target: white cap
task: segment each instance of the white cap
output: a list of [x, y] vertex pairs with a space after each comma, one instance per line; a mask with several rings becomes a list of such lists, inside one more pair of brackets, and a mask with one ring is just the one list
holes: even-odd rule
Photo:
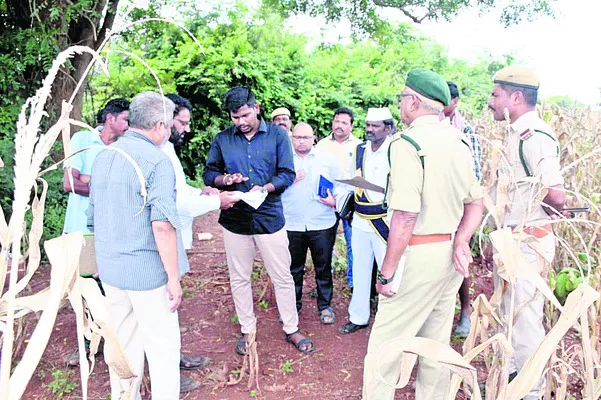
[[391, 113], [389, 109], [387, 108], [368, 108], [368, 111], [366, 117], [366, 121], [375, 122], [380, 121], [389, 120], [393, 118]]

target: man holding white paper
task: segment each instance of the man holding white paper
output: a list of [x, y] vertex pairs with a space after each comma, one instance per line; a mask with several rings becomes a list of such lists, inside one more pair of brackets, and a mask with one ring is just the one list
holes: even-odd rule
[[315, 136], [312, 127], [305, 123], [298, 123], [291, 134], [294, 164], [297, 177], [294, 184], [283, 193], [282, 200], [291, 257], [290, 269], [295, 283], [296, 299], [296, 309], [300, 313], [302, 306], [302, 293], [307, 250], [310, 250], [314, 266], [317, 292], [317, 304], [320, 315], [320, 321], [324, 324], [334, 324], [335, 314], [331, 306], [333, 291], [333, 284], [331, 264], [332, 260], [331, 254], [334, 245], [336, 217], [335, 212], [336, 198], [345, 194], [346, 190], [335, 180], [343, 178], [343, 173], [338, 166], [336, 161], [326, 153], [314, 148], [313, 144]]
[[[354, 191], [355, 203], [355, 214], [352, 227], [352, 248], [354, 256], [353, 287], [353, 293], [349, 308], [349, 321], [338, 329], [343, 334], [349, 334], [368, 327], [370, 315], [370, 291], [374, 261], [381, 267], [386, 252], [389, 224], [386, 209], [384, 203], [384, 193], [356, 186]], [[366, 117], [366, 131], [367, 141], [357, 146], [353, 168], [353, 175], [363, 177], [367, 182], [385, 188], [390, 168], [388, 157], [388, 151], [391, 141], [390, 134], [394, 129], [394, 122], [390, 111], [386, 108], [369, 108]]]
[[283, 129], [263, 120], [260, 115], [260, 106], [256, 103], [255, 96], [249, 88], [235, 87], [228, 92], [225, 99], [225, 106], [234, 124], [217, 135], [212, 144], [203, 176], [205, 184], [226, 190], [249, 192], [261, 191], [267, 196], [257, 209], [243, 201], [238, 202], [231, 209], [221, 211], [219, 222], [222, 226], [232, 294], [241, 328], [241, 337], [234, 349], [240, 355], [246, 354], [249, 335], [256, 332], [256, 319], [253, 308], [253, 298], [251, 279], [256, 248], [260, 250], [266, 269], [273, 283], [279, 312], [282, 319], [286, 341], [293, 344], [301, 352], [309, 352], [313, 350], [312, 340], [300, 333], [295, 303], [295, 289], [289, 266], [291, 261], [280, 194], [293, 183], [295, 175], [289, 136]]

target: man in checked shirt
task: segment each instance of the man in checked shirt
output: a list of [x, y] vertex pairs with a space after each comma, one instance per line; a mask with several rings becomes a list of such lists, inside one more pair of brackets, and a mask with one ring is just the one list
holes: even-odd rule
[[[451, 102], [449, 106], [444, 107], [443, 112], [445, 117], [449, 118], [451, 124], [466, 135], [471, 146], [474, 159], [474, 171], [478, 180], [481, 181], [482, 177], [482, 153], [479, 138], [475, 133], [472, 127], [462, 116], [457, 110], [458, 103], [460, 94], [456, 84], [451, 81], [447, 81], [451, 95]], [[469, 292], [470, 284], [470, 277], [464, 279], [459, 291], [461, 307], [460, 319], [455, 329], [454, 333], [462, 338], [466, 338], [469, 333], [471, 326], [470, 316], [471, 312]]]

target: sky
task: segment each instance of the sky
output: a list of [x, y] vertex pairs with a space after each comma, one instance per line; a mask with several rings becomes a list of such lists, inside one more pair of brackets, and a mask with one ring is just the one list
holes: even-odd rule
[[[601, 50], [598, 41], [601, 36], [601, 0], [557, 0], [555, 6], [556, 18], [542, 17], [532, 22], [523, 22], [517, 26], [505, 28], [498, 21], [498, 17], [494, 12], [479, 15], [477, 11], [469, 10], [462, 13], [450, 22], [426, 22], [420, 25], [416, 25], [416, 29], [446, 47], [450, 57], [476, 62], [489, 54], [498, 59], [507, 54], [511, 54], [519, 64], [528, 66], [536, 70], [540, 77], [540, 87], [539, 92], [541, 98], [566, 95], [572, 99], [587, 104], [601, 104]], [[329, 42], [341, 40], [346, 42], [350, 34], [350, 23], [342, 22], [321, 32], [320, 28], [324, 26], [323, 22], [304, 16], [292, 17], [290, 21], [294, 31], [322, 38]], [[387, 8], [384, 13], [392, 21], [408, 21], [400, 12]]]

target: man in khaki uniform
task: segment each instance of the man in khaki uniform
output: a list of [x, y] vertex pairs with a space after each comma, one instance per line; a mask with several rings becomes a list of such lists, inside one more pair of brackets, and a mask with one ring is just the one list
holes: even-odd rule
[[271, 119], [273, 124], [282, 127], [290, 136], [292, 126], [291, 115], [290, 111], [284, 107], [280, 107], [271, 112]]
[[[402, 121], [410, 127], [393, 137], [391, 145], [391, 169], [387, 196], [388, 208], [391, 218], [388, 246], [380, 274], [377, 289], [381, 296], [365, 359], [363, 390], [363, 400], [385, 400], [394, 398], [394, 384], [398, 381], [402, 361], [381, 362], [389, 350], [383, 343], [396, 338], [424, 337], [446, 343], [450, 340], [456, 295], [471, 260], [469, 241], [482, 219], [482, 191], [473, 171], [473, 159], [469, 146], [460, 139], [461, 133], [445, 121], [439, 121], [439, 112], [450, 103], [450, 94], [446, 81], [432, 71], [419, 69], [409, 72], [399, 107]], [[445, 367], [429, 360], [420, 358], [417, 372], [415, 400], [447, 399], [450, 385], [450, 371]], [[394, 277], [402, 279], [396, 294], [392, 293]], [[387, 383], [376, 377], [378, 369]]]
[[[499, 172], [509, 177], [508, 199], [511, 203], [503, 218], [502, 226], [510, 226], [516, 231], [521, 230], [538, 238], [544, 249], [547, 261], [552, 262], [555, 251], [555, 239], [549, 222], [563, 207], [564, 199], [563, 182], [559, 160], [559, 144], [551, 128], [539, 118], [535, 109], [539, 84], [538, 76], [532, 70], [518, 66], [510, 66], [498, 71], [494, 78], [494, 86], [489, 105], [496, 121], [509, 120], [504, 146], [508, 162], [502, 165]], [[512, 344], [515, 350], [514, 357], [515, 366], [510, 365], [512, 372], [519, 372], [531, 355], [535, 352], [545, 335], [542, 323], [543, 315], [544, 297], [531, 282], [518, 279], [515, 288], [515, 310], [520, 310], [513, 323]], [[533, 268], [537, 268], [537, 253], [526, 244], [522, 242], [521, 249]], [[509, 318], [512, 291], [511, 287], [505, 294], [501, 306], [501, 312], [505, 318]], [[539, 387], [544, 386], [544, 381], [536, 383], [524, 400], [540, 399], [542, 392]], [[542, 201], [534, 197], [543, 187], [549, 190]], [[500, 284], [500, 279], [495, 273], [495, 280]]]

